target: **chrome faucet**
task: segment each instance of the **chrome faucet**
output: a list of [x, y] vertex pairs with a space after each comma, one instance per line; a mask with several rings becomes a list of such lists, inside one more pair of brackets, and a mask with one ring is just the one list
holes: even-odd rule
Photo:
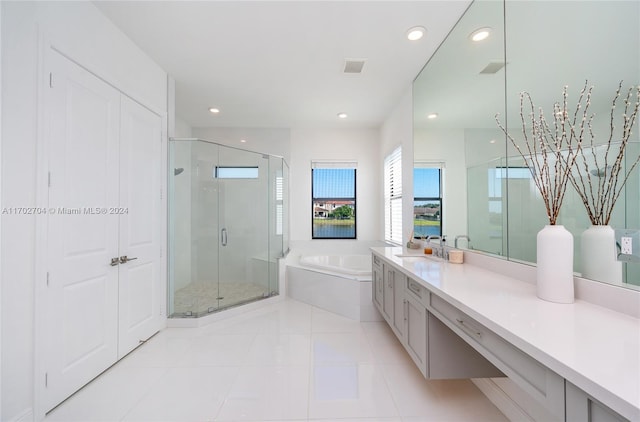
[[470, 239], [468, 235], [459, 235], [455, 237], [454, 242], [454, 246], [457, 250], [458, 246], [458, 240], [461, 239], [466, 239], [467, 241], [467, 245], [469, 248], [470, 244]]
[[435, 248], [434, 249], [434, 256], [439, 257], [446, 259], [448, 259], [448, 254], [445, 249], [445, 245], [444, 244], [445, 240], [444, 236], [433, 235], [429, 235], [425, 240], [425, 241], [430, 243], [431, 238], [432, 239], [438, 239], [439, 241], [439, 247]]

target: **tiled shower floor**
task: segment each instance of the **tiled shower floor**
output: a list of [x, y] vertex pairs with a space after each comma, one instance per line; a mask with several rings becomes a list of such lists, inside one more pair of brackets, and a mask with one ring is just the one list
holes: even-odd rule
[[193, 282], [180, 289], [175, 292], [173, 316], [194, 316], [201, 315], [241, 303], [248, 302], [262, 298], [269, 293], [264, 284], [242, 282], [232, 283], [216, 283], [203, 281], [205, 282]]
[[285, 300], [197, 328], [170, 328], [162, 331], [65, 402], [47, 416], [46, 422], [57, 421], [273, 421], [448, 422], [453, 421], [502, 422], [507, 420], [469, 380], [429, 381], [424, 379], [386, 324], [382, 322], [357, 322], [291, 299]]

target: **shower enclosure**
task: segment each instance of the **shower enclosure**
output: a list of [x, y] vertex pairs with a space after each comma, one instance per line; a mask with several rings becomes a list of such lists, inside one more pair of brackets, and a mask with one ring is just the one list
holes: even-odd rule
[[278, 294], [278, 261], [288, 250], [288, 187], [289, 169], [283, 158], [230, 147], [199, 139], [170, 139], [169, 146], [169, 267], [168, 310], [172, 318], [193, 318]]

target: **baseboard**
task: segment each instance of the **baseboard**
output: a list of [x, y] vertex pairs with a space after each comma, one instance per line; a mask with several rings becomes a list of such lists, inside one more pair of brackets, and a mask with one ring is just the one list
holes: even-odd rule
[[472, 379], [472, 381], [491, 402], [511, 421], [518, 421], [535, 422], [535, 420], [515, 401], [493, 381], [487, 378], [483, 378], [481, 379]]

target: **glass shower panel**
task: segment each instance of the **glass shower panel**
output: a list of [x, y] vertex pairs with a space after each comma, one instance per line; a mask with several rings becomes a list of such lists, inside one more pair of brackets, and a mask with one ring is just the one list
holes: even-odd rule
[[191, 229], [192, 251], [192, 282], [188, 289], [184, 289], [181, 293], [186, 297], [191, 298], [196, 305], [195, 316], [216, 311], [220, 307], [219, 280], [218, 276], [219, 258], [219, 245], [218, 236], [219, 228], [218, 209], [219, 205], [218, 190], [218, 181], [211, 176], [219, 160], [219, 146], [202, 142], [188, 141], [192, 144], [191, 153]]
[[218, 268], [219, 284], [219, 307], [225, 308], [270, 296], [270, 283], [271, 275], [269, 263], [270, 259], [269, 252], [269, 156], [252, 152], [220, 146], [219, 160], [214, 172], [209, 174], [210, 178], [217, 179], [219, 203], [218, 213], [219, 217], [219, 264]]
[[467, 197], [469, 213], [468, 218], [468, 235], [471, 240], [470, 244], [471, 248], [499, 255], [504, 255], [503, 237], [505, 192], [502, 161], [499, 159], [467, 168]]
[[194, 317], [218, 309], [218, 298], [217, 261], [218, 257], [217, 228], [217, 219], [213, 218], [217, 215], [216, 181], [206, 177], [217, 161], [218, 150], [216, 146], [193, 141], [170, 142], [169, 197], [170, 230], [169, 295], [169, 315], [180, 317]]

